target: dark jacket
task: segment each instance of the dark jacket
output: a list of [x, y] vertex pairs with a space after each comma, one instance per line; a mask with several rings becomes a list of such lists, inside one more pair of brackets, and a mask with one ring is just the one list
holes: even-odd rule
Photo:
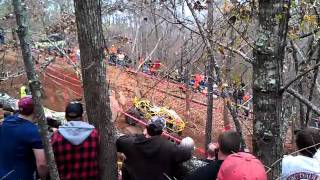
[[117, 148], [118, 152], [124, 153], [126, 157], [123, 168], [123, 180], [167, 180], [166, 175], [170, 177], [172, 176], [174, 169], [173, 169], [177, 164], [187, 160], [191, 158], [191, 154], [190, 150], [183, 149], [179, 147], [171, 142], [159, 136], [155, 136], [149, 139], [144, 137], [144, 135], [136, 135], [132, 136], [121, 136], [117, 141]]
[[214, 160], [207, 165], [203, 167], [198, 168], [198, 169], [191, 174], [186, 180], [216, 180], [221, 164], [222, 166], [223, 160]]

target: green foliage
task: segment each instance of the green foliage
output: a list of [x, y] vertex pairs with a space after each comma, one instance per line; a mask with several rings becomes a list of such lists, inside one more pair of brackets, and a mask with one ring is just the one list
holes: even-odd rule
[[290, 32], [289, 31], [288, 36], [289, 40], [295, 40], [299, 39], [299, 37], [296, 33]]
[[295, 0], [293, 1], [291, 1], [291, 8], [297, 8], [298, 6]]
[[280, 14], [276, 14], [275, 19], [277, 23], [278, 25], [283, 18], [283, 15], [279, 13]]

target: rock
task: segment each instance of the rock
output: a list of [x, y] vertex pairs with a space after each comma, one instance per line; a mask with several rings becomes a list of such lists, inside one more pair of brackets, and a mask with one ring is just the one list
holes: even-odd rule
[[3, 107], [12, 108], [12, 110], [18, 110], [18, 100], [12, 97], [5, 93], [1, 93], [0, 91], [0, 104], [4, 105], [3, 106]]

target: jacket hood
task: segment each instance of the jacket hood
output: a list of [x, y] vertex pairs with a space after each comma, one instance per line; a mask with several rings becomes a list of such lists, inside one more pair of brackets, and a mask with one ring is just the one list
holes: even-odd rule
[[67, 123], [61, 126], [60, 126], [58, 130], [61, 135], [72, 144], [75, 145], [79, 145], [89, 137], [94, 128], [95, 127], [86, 122], [80, 121], [71, 121]]
[[150, 138], [146, 138], [144, 135], [140, 135], [135, 139], [134, 143], [137, 147], [142, 153], [145, 157], [150, 158], [156, 156], [157, 156], [158, 153], [162, 144], [161, 137], [159, 136], [155, 136]]

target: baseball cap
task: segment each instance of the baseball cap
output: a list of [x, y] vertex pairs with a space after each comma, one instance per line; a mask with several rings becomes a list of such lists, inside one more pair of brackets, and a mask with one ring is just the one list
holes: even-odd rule
[[65, 112], [65, 116], [68, 118], [74, 118], [81, 117], [83, 113], [83, 107], [81, 103], [77, 101], [72, 101], [74, 102], [69, 102], [66, 108]]
[[160, 116], [153, 116], [148, 123], [148, 126], [153, 126], [154, 129], [160, 130], [164, 130], [164, 129], [166, 126], [166, 122], [164, 118]]
[[150, 136], [154, 136], [161, 135], [163, 131], [166, 126], [166, 122], [164, 118], [160, 116], [153, 116], [149, 121], [146, 127], [147, 132]]
[[34, 109], [34, 105], [32, 99], [32, 97], [30, 96], [26, 96], [22, 98], [21, 98], [18, 102], [19, 113], [23, 115], [31, 115], [33, 113]]
[[259, 160], [254, 156], [252, 154], [243, 152], [239, 152], [239, 153], [232, 154], [227, 157], [222, 164], [219, 171], [217, 180], [234, 180], [238, 179], [245, 180], [267, 180], [267, 177], [265, 169], [263, 165], [260, 160]]

